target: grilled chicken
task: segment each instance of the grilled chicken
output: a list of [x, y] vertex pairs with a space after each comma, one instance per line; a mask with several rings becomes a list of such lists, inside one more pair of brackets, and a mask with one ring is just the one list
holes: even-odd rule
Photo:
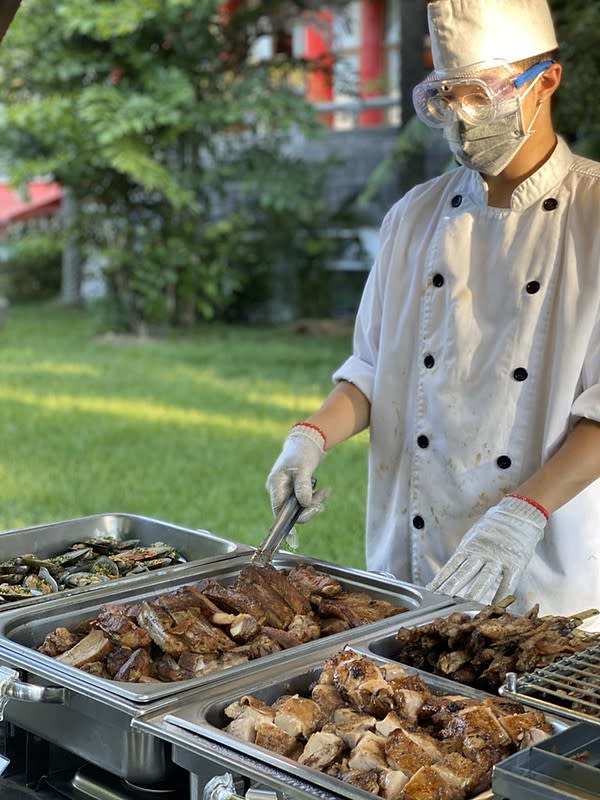
[[321, 709], [313, 700], [301, 697], [297, 694], [286, 699], [276, 710], [274, 723], [294, 737], [302, 736], [306, 740], [319, 728], [323, 721]]
[[329, 718], [335, 710], [346, 705], [334, 685], [317, 683], [311, 690], [311, 697], [320, 707], [325, 718]]
[[296, 736], [291, 735], [269, 720], [260, 721], [255, 718], [255, 735], [254, 742], [256, 745], [285, 756], [289, 756], [295, 749], [297, 744], [297, 740]]
[[385, 750], [388, 763], [392, 768], [401, 770], [409, 775], [413, 775], [420, 767], [434, 763], [442, 758], [442, 754], [435, 740], [424, 732], [412, 733], [404, 728], [396, 728], [387, 736]]
[[339, 737], [332, 733], [319, 731], [312, 734], [309, 738], [301, 754], [297, 761], [304, 766], [311, 767], [316, 769], [323, 770], [336, 760], [344, 748], [344, 743]]
[[357, 746], [360, 741], [367, 732], [373, 732], [376, 725], [376, 718], [370, 715], [354, 711], [350, 708], [344, 707], [334, 710], [331, 721], [331, 730], [343, 740], [347, 747], [351, 749]]
[[388, 765], [386, 758], [386, 738], [370, 731], [366, 731], [360, 738], [358, 742], [352, 751], [348, 760], [349, 768], [363, 771], [386, 769]]

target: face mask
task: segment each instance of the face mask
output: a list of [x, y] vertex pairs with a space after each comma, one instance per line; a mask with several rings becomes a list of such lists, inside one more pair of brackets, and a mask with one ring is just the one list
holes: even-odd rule
[[528, 128], [524, 126], [521, 101], [536, 83], [537, 77], [522, 95], [515, 99], [515, 109], [489, 123], [473, 124], [459, 120], [444, 128], [444, 135], [452, 152], [458, 161], [466, 167], [491, 176], [496, 176], [509, 164], [529, 136], [533, 133], [532, 128], [541, 107], [540, 103]]

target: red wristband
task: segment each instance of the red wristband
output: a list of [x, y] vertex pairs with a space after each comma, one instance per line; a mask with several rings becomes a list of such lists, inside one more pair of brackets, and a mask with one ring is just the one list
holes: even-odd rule
[[323, 440], [323, 449], [326, 450], [327, 448], [327, 438], [325, 434], [321, 428], [314, 424], [310, 422], [304, 421], [305, 422], [300, 422], [293, 424], [292, 428], [303, 426], [308, 427], [315, 430], [322, 436]]
[[536, 501], [528, 497], [518, 494], [514, 493], [510, 493], [505, 496], [516, 498], [526, 502], [535, 508], [542, 513], [547, 520], [549, 520], [550, 514], [545, 507]]

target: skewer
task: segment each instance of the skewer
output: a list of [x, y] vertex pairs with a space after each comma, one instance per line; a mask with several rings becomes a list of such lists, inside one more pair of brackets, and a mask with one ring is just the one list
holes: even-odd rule
[[568, 617], [577, 623], [577, 625], [581, 624], [584, 621], [589, 618], [600, 614], [600, 610], [593, 608], [574, 614]]
[[515, 594], [511, 594], [506, 596], [500, 600], [496, 603], [494, 605], [505, 609], [509, 607], [513, 603], [515, 602], [516, 598]]

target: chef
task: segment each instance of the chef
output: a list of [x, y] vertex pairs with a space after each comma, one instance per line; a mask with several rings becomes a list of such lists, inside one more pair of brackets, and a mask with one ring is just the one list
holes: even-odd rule
[[389, 212], [382, 223], [379, 253], [366, 284], [356, 320], [352, 356], [334, 372], [335, 387], [318, 412], [293, 427], [266, 482], [275, 512], [293, 490], [304, 510], [300, 521], [306, 521], [323, 507], [323, 492], [312, 494], [311, 479], [328, 450], [368, 426], [370, 434], [366, 547], [368, 568], [448, 594], [487, 603], [514, 592], [518, 613], [539, 601], [542, 613], [569, 614], [600, 605], [600, 164], [575, 156], [553, 129], [550, 101], [561, 80], [555, 32], [546, 0], [438, 0], [427, 5], [434, 70], [413, 92], [416, 111], [423, 122], [441, 129], [460, 167], [410, 190]]

